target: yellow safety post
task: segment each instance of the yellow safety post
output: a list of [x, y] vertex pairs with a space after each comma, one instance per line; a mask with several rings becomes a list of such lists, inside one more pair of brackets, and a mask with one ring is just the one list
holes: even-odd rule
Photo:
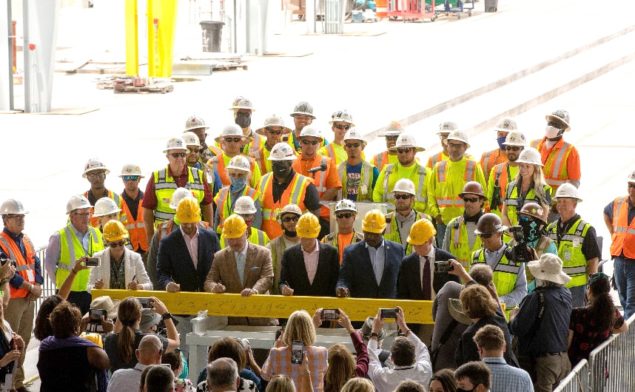
[[123, 299], [131, 296], [136, 297], [146, 297], [155, 296], [165, 303], [171, 313], [195, 315], [198, 311], [207, 310], [210, 316], [254, 317], [287, 318], [295, 310], [304, 309], [311, 313], [320, 308], [342, 308], [353, 321], [363, 321], [369, 316], [374, 316], [379, 308], [392, 308], [399, 306], [404, 310], [407, 323], [424, 324], [433, 324], [432, 315], [432, 301], [380, 299], [324, 297], [265, 295], [255, 295], [248, 297], [244, 297], [238, 294], [221, 294], [193, 292], [168, 293], [164, 291], [99, 290], [93, 289], [92, 294], [93, 298], [106, 295], [114, 299]]
[[147, 0], [148, 52], [148, 75], [151, 77], [158, 77], [167, 78], [171, 76], [173, 58], [174, 34], [176, 22], [177, 0]]
[[126, 74], [129, 76], [138, 76], [139, 72], [138, 34], [138, 23], [137, 0], [126, 0], [125, 5], [126, 52]]

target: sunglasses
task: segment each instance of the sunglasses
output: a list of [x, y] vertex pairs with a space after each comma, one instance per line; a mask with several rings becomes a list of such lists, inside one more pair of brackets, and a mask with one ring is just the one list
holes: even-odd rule
[[397, 151], [399, 153], [404, 154], [409, 152], [413, 149], [409, 148], [398, 148]]
[[350, 125], [346, 125], [334, 124], [336, 125], [332, 125], [336, 128], [342, 130], [346, 130], [350, 129], [351, 126]]
[[467, 202], [474, 203], [479, 201], [479, 198], [469, 198], [467, 197], [462, 199], [464, 200], [462, 201]]
[[346, 143], [345, 146], [347, 148], [356, 148], [360, 147], [361, 143]]
[[100, 171], [96, 172], [89, 172], [87, 175], [87, 177], [100, 177], [104, 176], [105, 178], [105, 171]]
[[242, 141], [242, 138], [238, 137], [233, 137], [235, 138], [229, 137], [228, 138], [224, 138], [224, 141], [229, 143], [230, 142], [237, 143]]
[[187, 153], [182, 152], [184, 153], [172, 153], [170, 154], [172, 157], [176, 159], [177, 158], [185, 158], [187, 154]]
[[124, 175], [126, 176], [122, 176], [123, 181], [127, 182], [130, 181], [138, 181], [140, 177], [139, 176], [129, 175]]
[[72, 214], [76, 216], [80, 216], [85, 217], [90, 216], [90, 213], [86, 212], [85, 213], [73, 212]]
[[281, 135], [283, 131], [281, 130], [275, 130], [270, 128], [266, 128], [267, 132], [272, 134], [273, 135]]
[[492, 237], [493, 235], [493, 233], [489, 233], [491, 234], [479, 234], [479, 236], [483, 239], [488, 239]]
[[407, 194], [396, 194], [398, 195], [394, 195], [394, 197], [396, 200], [400, 200], [401, 199], [406, 200], [411, 198], [414, 196]]
[[396, 141], [398, 138], [398, 136], [385, 136], [385, 137], [387, 140]]
[[282, 222], [284, 222], [286, 223], [298, 221], [299, 217], [295, 216], [287, 216], [282, 218]]
[[118, 241], [116, 242], [111, 242], [109, 243], [109, 247], [113, 248], [117, 248], [125, 245], [127, 243], [124, 241]]
[[316, 145], [321, 142], [317, 140], [310, 140], [305, 139], [301, 140], [301, 143], [307, 145]]
[[505, 149], [509, 151], [518, 151], [522, 149], [523, 149], [523, 147], [517, 146], [505, 146]]
[[635, 183], [629, 183], [628, 186], [630, 188], [635, 188]]
[[199, 148], [188, 148], [189, 153], [198, 153], [202, 150]]
[[352, 217], [353, 215], [353, 213], [339, 213], [341, 214], [336, 214], [336, 218], [339, 219], [347, 219]]
[[8, 214], [4, 216], [7, 218], [5, 219], [24, 219], [25, 217], [25, 215], [13, 214]]

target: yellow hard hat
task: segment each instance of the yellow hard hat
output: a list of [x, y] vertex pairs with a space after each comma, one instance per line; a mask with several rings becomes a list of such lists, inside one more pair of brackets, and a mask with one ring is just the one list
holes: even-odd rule
[[114, 242], [129, 238], [129, 233], [121, 222], [117, 220], [111, 220], [104, 225], [103, 230], [103, 235], [104, 239], [108, 242]]
[[433, 224], [427, 219], [420, 219], [414, 223], [411, 227], [407, 242], [412, 245], [423, 245], [436, 235], [436, 230]]
[[201, 210], [199, 204], [197, 200], [193, 198], [183, 198], [179, 203], [176, 210], [176, 219], [181, 223], [197, 223], [201, 221]]
[[244, 220], [241, 216], [236, 214], [231, 214], [228, 218], [224, 220], [222, 230], [222, 237], [228, 239], [235, 239], [240, 237], [244, 235], [246, 231], [247, 226]]
[[384, 231], [386, 226], [386, 222], [385, 215], [378, 209], [375, 209], [368, 211], [364, 217], [362, 224], [362, 230], [365, 232], [380, 234]]
[[318, 238], [321, 228], [318, 218], [314, 214], [310, 213], [304, 213], [299, 219], [296, 225], [296, 230], [298, 237], [305, 238]]

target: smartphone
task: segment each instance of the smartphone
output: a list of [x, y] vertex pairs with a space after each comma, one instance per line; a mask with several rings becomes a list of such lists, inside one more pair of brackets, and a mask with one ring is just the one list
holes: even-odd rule
[[148, 308], [148, 309], [153, 307], [153, 301], [151, 298], [147, 297], [137, 297], [137, 299], [140, 303], [143, 309], [144, 308]]
[[90, 267], [98, 267], [100, 264], [100, 258], [96, 257], [88, 257], [85, 261], [85, 266]]
[[398, 310], [395, 308], [381, 308], [380, 311], [380, 318], [383, 319], [396, 319]]
[[107, 317], [107, 311], [104, 309], [90, 309], [89, 312], [89, 319], [91, 323], [101, 323], [102, 317], [102, 315], [105, 320]]
[[454, 268], [451, 266], [449, 261], [435, 261], [435, 271], [441, 273], [446, 273], [452, 270]]
[[339, 309], [323, 309], [321, 313], [321, 319], [324, 320], [338, 320], [340, 316]]
[[302, 341], [294, 341], [293, 340], [292, 345], [291, 364], [302, 364], [303, 360], [303, 350], [304, 346]]

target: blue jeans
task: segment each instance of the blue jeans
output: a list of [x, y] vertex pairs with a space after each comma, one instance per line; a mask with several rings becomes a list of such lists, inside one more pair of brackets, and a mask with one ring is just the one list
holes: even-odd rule
[[621, 304], [624, 310], [624, 318], [628, 319], [631, 315], [635, 314], [635, 260], [628, 259], [621, 257], [616, 257], [614, 260], [614, 278], [618, 291]]

